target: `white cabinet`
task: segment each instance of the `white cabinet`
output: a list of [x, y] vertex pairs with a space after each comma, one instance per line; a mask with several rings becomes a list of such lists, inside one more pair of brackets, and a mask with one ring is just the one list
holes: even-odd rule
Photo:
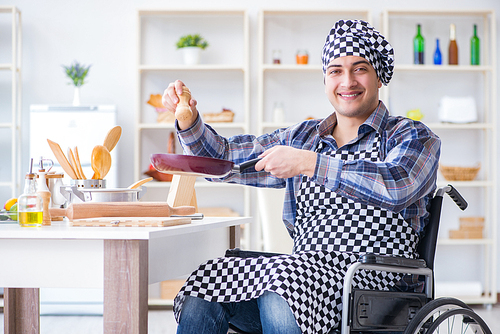
[[[157, 123], [156, 109], [147, 104], [151, 94], [162, 94], [167, 85], [177, 79], [182, 80], [190, 89], [193, 97], [197, 100], [200, 113], [218, 113], [224, 108], [234, 111], [234, 122], [209, 123], [221, 134], [229, 136], [249, 131], [249, 45], [249, 24], [248, 15], [245, 10], [138, 10], [137, 72], [138, 80], [136, 113], [137, 119], [134, 160], [135, 179], [142, 178], [150, 163], [150, 155], [154, 153], [166, 153], [169, 134], [174, 131], [174, 123]], [[242, 215], [250, 215], [250, 193], [247, 187], [224, 184], [215, 184], [199, 179], [195, 186], [199, 207], [228, 207]], [[176, 43], [179, 37], [188, 34], [200, 34], [210, 45], [202, 51], [200, 63], [195, 65], [184, 65], [181, 50], [176, 50]], [[166, 200], [170, 182], [150, 182], [144, 200]], [[176, 153], [182, 153], [180, 146], [177, 142]]]
[[[332, 113], [332, 108], [324, 92], [323, 76], [321, 62], [321, 52], [327, 35], [335, 22], [340, 19], [361, 19], [370, 21], [370, 14], [368, 10], [354, 10], [345, 9], [341, 10], [260, 10], [258, 21], [258, 39], [259, 47], [258, 70], [258, 128], [260, 133], [264, 133], [300, 122], [308, 117], [323, 118]], [[297, 64], [296, 54], [300, 49], [308, 52], [308, 64]], [[283, 111], [283, 117], [275, 117], [275, 107], [281, 107]], [[275, 63], [276, 56], [280, 58], [280, 64]]]
[[[418, 11], [385, 10], [382, 17], [384, 33], [396, 50], [396, 61], [394, 77], [389, 86], [383, 89], [383, 98], [392, 114], [405, 115], [410, 110], [419, 109], [425, 117], [421, 120], [442, 138], [441, 164], [447, 166], [468, 167], [480, 164], [481, 168], [476, 178], [470, 181], [446, 181], [440, 171], [437, 182], [441, 186], [451, 182], [469, 202], [469, 208], [463, 213], [451, 203], [444, 202], [436, 260], [436, 293], [456, 296], [469, 303], [495, 303], [497, 299], [496, 278], [497, 224], [497, 167], [496, 42], [495, 12], [489, 10], [445, 11]], [[475, 101], [478, 118], [477, 122], [461, 124], [440, 122], [439, 112], [441, 99], [446, 96], [457, 98], [472, 97]], [[483, 239], [450, 239], [450, 230], [458, 230], [460, 217], [484, 217]], [[413, 41], [417, 24], [421, 24], [423, 35], [425, 39], [425, 65], [413, 65]], [[481, 41], [481, 62], [479, 66], [470, 66], [470, 41], [475, 23], [478, 28], [478, 35]], [[450, 24], [456, 24], [459, 65], [448, 65], [448, 49]], [[432, 65], [437, 37], [440, 41], [443, 65]], [[468, 287], [479, 287], [474, 294]]]
[[0, 94], [0, 149], [2, 162], [2, 168], [0, 171], [0, 200], [2, 202], [10, 197], [16, 197], [21, 191], [20, 179], [21, 171], [20, 160], [21, 162], [21, 138], [20, 134], [21, 124], [21, 86], [21, 13], [16, 7], [8, 6], [0, 6], [0, 29], [1, 33], [0, 40], [0, 71], [0, 79], [3, 85]]

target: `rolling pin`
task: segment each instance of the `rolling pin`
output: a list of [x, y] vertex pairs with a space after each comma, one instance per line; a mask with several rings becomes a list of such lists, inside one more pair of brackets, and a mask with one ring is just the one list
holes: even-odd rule
[[183, 92], [179, 97], [179, 102], [177, 105], [175, 113], [175, 118], [180, 121], [184, 121], [189, 119], [191, 118], [193, 114], [191, 109], [189, 105], [189, 102], [191, 98], [191, 94], [189, 89], [187, 87], [183, 86]]
[[195, 213], [195, 207], [191, 206], [170, 207], [166, 202], [85, 202], [81, 203], [72, 203], [66, 209], [56, 208], [50, 208], [50, 216], [65, 216], [70, 220], [87, 218], [110, 217], [169, 217], [172, 215], [190, 215]]

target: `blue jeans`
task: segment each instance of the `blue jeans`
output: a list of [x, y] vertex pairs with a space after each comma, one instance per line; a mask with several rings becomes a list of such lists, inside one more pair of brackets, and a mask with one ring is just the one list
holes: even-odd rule
[[301, 334], [300, 330], [288, 304], [282, 297], [275, 293], [266, 291], [263, 295], [256, 299], [248, 301], [225, 303], [209, 302], [200, 298], [187, 296], [183, 305], [176, 334], [227, 334], [229, 323], [241, 330], [247, 333], [256, 334]]

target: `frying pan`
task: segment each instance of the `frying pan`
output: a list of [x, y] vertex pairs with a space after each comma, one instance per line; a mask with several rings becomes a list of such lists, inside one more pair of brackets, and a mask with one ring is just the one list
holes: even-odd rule
[[260, 158], [253, 159], [245, 162], [240, 165], [236, 165], [231, 161], [220, 159], [206, 157], [172, 154], [152, 154], [150, 158], [152, 164], [156, 170], [163, 173], [185, 175], [214, 178], [220, 178], [225, 176], [232, 172], [239, 173], [246, 169], [255, 165], [260, 159]]

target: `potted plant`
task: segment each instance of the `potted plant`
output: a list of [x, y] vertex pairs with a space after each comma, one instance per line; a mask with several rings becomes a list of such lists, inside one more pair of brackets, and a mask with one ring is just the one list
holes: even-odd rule
[[194, 65], [199, 63], [201, 50], [205, 49], [209, 45], [207, 41], [202, 37], [198, 34], [191, 35], [190, 34], [181, 36], [176, 44], [177, 48], [183, 50], [184, 62], [187, 65]]
[[79, 88], [85, 83], [85, 79], [90, 69], [91, 65], [85, 66], [86, 65], [81, 65], [78, 61], [74, 61], [73, 65], [67, 66], [63, 66], [66, 74], [71, 80], [69, 84], [73, 84], [75, 88], [74, 93], [73, 106], [80, 106], [80, 99]]

